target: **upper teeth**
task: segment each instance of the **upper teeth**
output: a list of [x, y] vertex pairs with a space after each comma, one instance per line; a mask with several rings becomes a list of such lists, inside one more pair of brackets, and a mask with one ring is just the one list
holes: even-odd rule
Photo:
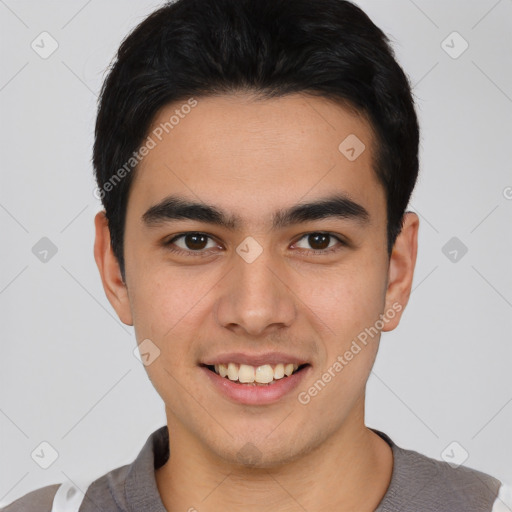
[[256, 367], [244, 364], [229, 363], [214, 365], [215, 371], [222, 377], [226, 377], [230, 380], [235, 381], [237, 380], [242, 383], [249, 383], [253, 382], [262, 383], [269, 383], [273, 380], [277, 380], [290, 375], [298, 369], [298, 365], [291, 363], [286, 364], [280, 363], [274, 366], [267, 364]]

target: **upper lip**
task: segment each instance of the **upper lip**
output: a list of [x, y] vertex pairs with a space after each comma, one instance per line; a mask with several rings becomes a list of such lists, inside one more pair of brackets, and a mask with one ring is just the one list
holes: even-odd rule
[[281, 363], [291, 363], [299, 365], [306, 364], [306, 360], [291, 354], [287, 354], [282, 352], [269, 352], [257, 354], [252, 354], [240, 352], [233, 352], [229, 353], [220, 354], [202, 361], [202, 364], [209, 366], [220, 364], [234, 363], [241, 364], [245, 364], [257, 367], [267, 364], [274, 365]]

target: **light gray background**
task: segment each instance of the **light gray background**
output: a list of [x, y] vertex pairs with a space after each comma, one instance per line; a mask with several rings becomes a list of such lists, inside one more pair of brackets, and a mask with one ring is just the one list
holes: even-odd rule
[[[105, 70], [123, 37], [160, 3], [140, 0], [38, 1], [0, 0], [1, 64], [0, 68], [1, 158], [0, 218], [2, 235], [0, 280], [1, 342], [0, 369], [0, 504], [7, 504], [30, 490], [69, 479], [94, 478], [132, 461], [151, 432], [165, 423], [164, 407], [139, 361], [132, 355], [136, 344], [132, 328], [120, 323], [105, 296], [93, 257], [93, 217], [102, 206], [94, 196], [91, 157], [96, 101]], [[366, 0], [358, 2], [384, 31], [391, 35], [397, 56], [414, 85], [422, 129], [421, 176], [410, 207], [421, 216], [420, 247], [412, 297], [399, 329], [384, 335], [367, 391], [367, 425], [385, 431], [399, 445], [440, 459], [447, 446], [456, 441], [453, 457], [468, 452], [465, 464], [512, 483], [512, 269], [512, 138], [512, 0], [414, 0]], [[60, 457], [47, 469], [40, 468], [30, 456], [43, 440], [53, 445]], [[42, 59], [30, 46], [43, 30], [49, 32], [60, 46], [48, 59]], [[447, 54], [441, 43], [455, 30], [470, 44], [467, 50], [456, 59]], [[31, 249], [44, 236], [56, 245], [58, 252], [44, 264]], [[456, 262], [444, 245], [455, 236], [469, 249], [465, 256], [458, 250]], [[443, 44], [458, 54], [464, 42], [452, 36]]]

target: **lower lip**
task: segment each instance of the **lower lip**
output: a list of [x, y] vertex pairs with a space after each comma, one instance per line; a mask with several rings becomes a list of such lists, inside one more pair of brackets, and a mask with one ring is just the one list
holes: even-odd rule
[[238, 403], [253, 405], [263, 405], [273, 403], [278, 401], [284, 396], [289, 393], [298, 386], [310, 369], [310, 364], [298, 372], [292, 374], [291, 376], [280, 379], [269, 385], [259, 385], [243, 384], [232, 381], [225, 377], [223, 377], [203, 366], [199, 367], [206, 375], [219, 392], [230, 399]]

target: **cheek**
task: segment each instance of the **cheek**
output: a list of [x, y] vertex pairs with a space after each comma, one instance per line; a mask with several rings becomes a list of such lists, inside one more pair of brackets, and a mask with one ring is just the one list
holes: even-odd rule
[[314, 314], [308, 313], [310, 321], [321, 334], [318, 338], [324, 355], [319, 362], [313, 381], [315, 387], [306, 398], [317, 393], [324, 396], [315, 403], [331, 400], [341, 406], [350, 407], [355, 399], [363, 392], [377, 353], [381, 330], [375, 327], [385, 305], [385, 296], [386, 280], [385, 264], [373, 260], [373, 255], [365, 261], [364, 254], [359, 254], [356, 263], [338, 268], [336, 272], [319, 274], [312, 280], [315, 284], [305, 302]]
[[134, 273], [135, 279], [130, 284], [130, 299], [137, 341], [147, 338], [152, 340], [160, 347], [162, 351], [174, 356], [178, 355], [180, 351], [189, 350], [189, 340], [194, 338], [194, 334], [204, 322], [205, 308], [211, 307], [211, 293], [219, 277], [211, 272], [202, 272], [197, 268], [179, 268], [160, 265], [154, 265], [151, 269], [147, 263], [140, 271]]
[[346, 340], [366, 327], [375, 323], [385, 304], [386, 275], [383, 269], [375, 266], [356, 265], [339, 268], [330, 272], [317, 273], [311, 281], [314, 285], [303, 291], [303, 300], [321, 321], [325, 323], [327, 332], [341, 340]]
[[384, 303], [383, 284], [376, 279], [370, 280], [368, 274], [363, 278], [354, 273], [350, 279], [326, 281], [323, 291], [319, 290], [311, 297], [316, 306], [310, 308], [316, 313], [312, 318], [318, 317], [322, 320], [310, 319], [325, 333], [317, 339], [322, 345], [323, 354], [307, 387], [300, 390], [299, 403], [308, 405], [308, 416], [322, 418], [323, 423], [336, 424], [353, 408], [364, 392], [368, 378], [376, 357], [380, 338], [380, 329], [376, 329], [375, 325], [382, 311]]
[[190, 407], [185, 398], [189, 395], [177, 392], [186, 381], [188, 391], [193, 393], [195, 398], [200, 399], [202, 390], [193, 388], [196, 356], [194, 340], [198, 339], [204, 320], [204, 308], [208, 306], [208, 283], [200, 282], [167, 271], [149, 273], [132, 285], [132, 306], [135, 334], [139, 344], [143, 340], [148, 339], [157, 346], [158, 357], [145, 368], [152, 383], [166, 404], [174, 410]]

